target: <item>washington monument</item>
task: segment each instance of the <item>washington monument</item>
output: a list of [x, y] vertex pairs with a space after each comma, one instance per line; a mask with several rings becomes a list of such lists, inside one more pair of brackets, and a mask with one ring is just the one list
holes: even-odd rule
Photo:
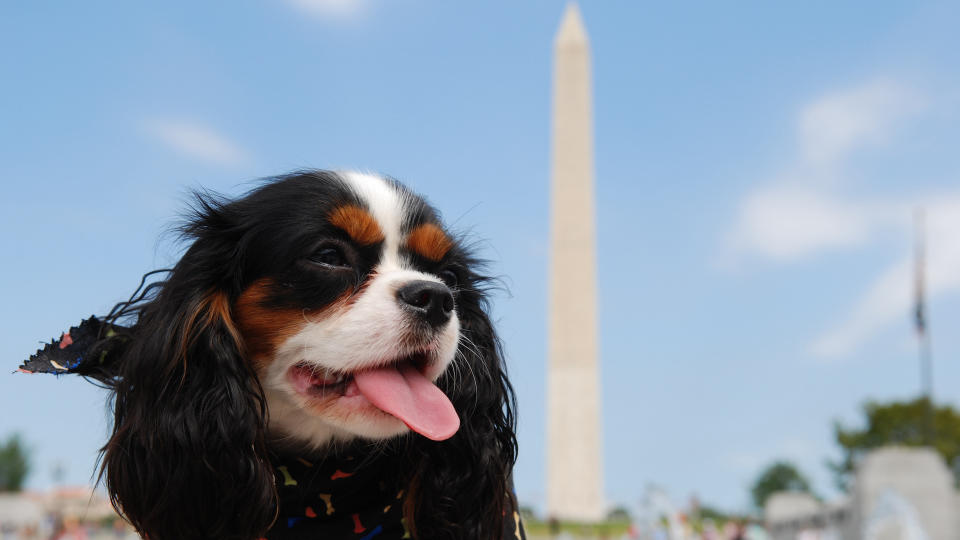
[[547, 514], [554, 518], [582, 521], [599, 521], [605, 517], [601, 452], [597, 321], [592, 108], [589, 44], [577, 4], [569, 3], [555, 38], [553, 105], [550, 295], [549, 321]]

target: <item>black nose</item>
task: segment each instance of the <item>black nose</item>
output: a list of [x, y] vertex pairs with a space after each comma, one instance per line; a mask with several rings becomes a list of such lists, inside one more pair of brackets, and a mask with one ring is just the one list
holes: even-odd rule
[[454, 305], [452, 293], [446, 285], [431, 281], [419, 280], [408, 283], [396, 292], [401, 306], [413, 312], [434, 327], [438, 327], [449, 321]]

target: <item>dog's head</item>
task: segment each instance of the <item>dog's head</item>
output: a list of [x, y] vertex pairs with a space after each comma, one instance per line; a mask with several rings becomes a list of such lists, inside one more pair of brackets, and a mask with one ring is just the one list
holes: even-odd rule
[[474, 259], [445, 228], [430, 205], [397, 182], [377, 176], [355, 173], [306, 172], [273, 180], [240, 199], [227, 202], [200, 196], [196, 214], [184, 230], [193, 242], [155, 295], [139, 306], [132, 338], [124, 351], [115, 388], [115, 425], [103, 457], [110, 495], [141, 532], [153, 539], [200, 537], [253, 538], [269, 525], [277, 511], [273, 472], [268, 459], [270, 440], [322, 450], [340, 441], [394, 439], [411, 431], [394, 445], [409, 455], [404, 473], [410, 488], [407, 516], [423, 537], [466, 536], [497, 537], [497, 520], [506, 509], [510, 470], [515, 456], [513, 395], [504, 373], [498, 342], [485, 311], [484, 283]]
[[254, 233], [244, 253], [244, 284], [234, 303], [234, 320], [269, 400], [270, 430], [320, 447], [333, 439], [360, 437], [379, 439], [398, 435], [410, 427], [435, 441], [451, 437], [460, 422], [446, 395], [432, 384], [453, 362], [461, 337], [458, 309], [460, 283], [469, 279], [468, 261], [427, 204], [397, 183], [357, 172], [344, 174], [293, 178], [267, 186], [241, 202]]

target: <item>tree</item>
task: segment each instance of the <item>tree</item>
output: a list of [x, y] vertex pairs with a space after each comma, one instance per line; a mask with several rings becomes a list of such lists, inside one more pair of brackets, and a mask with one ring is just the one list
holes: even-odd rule
[[520, 504], [519, 509], [519, 513], [523, 521], [527, 523], [535, 522], [539, 521], [535, 510], [532, 506]]
[[919, 398], [912, 401], [883, 403], [877, 402], [868, 402], [862, 407], [866, 418], [866, 425], [862, 428], [846, 428], [839, 423], [835, 423], [835, 438], [843, 453], [842, 461], [827, 463], [833, 471], [838, 488], [847, 489], [852, 472], [860, 458], [870, 450], [886, 445], [929, 446], [925, 427], [928, 417], [932, 416], [933, 439], [932, 446], [945, 460], [951, 468], [960, 454], [960, 414], [950, 406], [932, 406], [927, 398]]
[[26, 450], [21, 442], [19, 435], [15, 434], [7, 439], [0, 447], [0, 492], [5, 491], [21, 491], [23, 483], [29, 471], [29, 464]]
[[758, 509], [762, 509], [770, 495], [779, 491], [795, 491], [811, 493], [810, 483], [802, 473], [791, 463], [783, 461], [777, 461], [765, 468], [755, 481], [751, 489], [751, 493], [754, 504]]
[[627, 522], [631, 521], [631, 517], [629, 511], [625, 507], [621, 506], [617, 506], [609, 511], [607, 515], [607, 521], [622, 521]]

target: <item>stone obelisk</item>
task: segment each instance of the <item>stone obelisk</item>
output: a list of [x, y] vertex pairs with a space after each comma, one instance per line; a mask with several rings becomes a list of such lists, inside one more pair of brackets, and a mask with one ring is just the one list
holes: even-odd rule
[[604, 517], [603, 476], [601, 449], [597, 315], [591, 72], [588, 40], [579, 10], [573, 2], [567, 6], [555, 40], [553, 108], [550, 299], [549, 322], [547, 512], [553, 518], [596, 522]]

